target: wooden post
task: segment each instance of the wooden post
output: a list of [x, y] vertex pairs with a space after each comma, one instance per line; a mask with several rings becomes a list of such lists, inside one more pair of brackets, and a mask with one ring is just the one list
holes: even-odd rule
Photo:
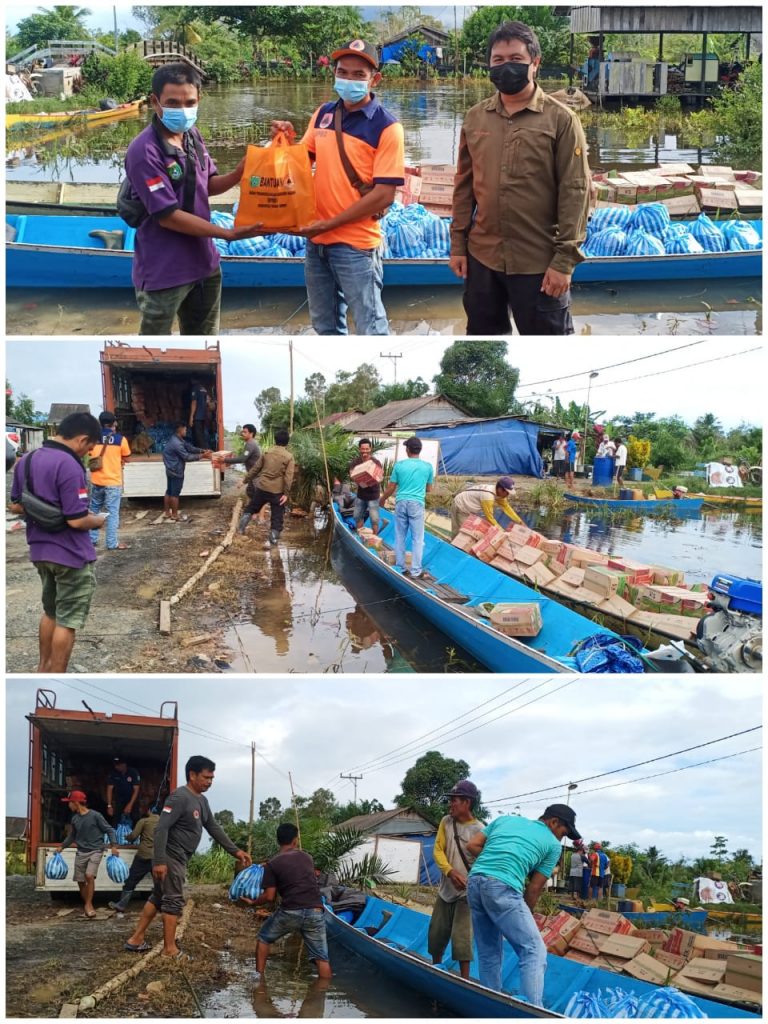
[[299, 849], [302, 846], [301, 837], [300, 823], [298, 811], [295, 800], [295, 794], [293, 785], [291, 772], [289, 770], [289, 780], [292, 797], [292, 802], [294, 810], [296, 826], [298, 831]]
[[251, 742], [251, 786], [249, 816], [249, 829], [247, 849], [249, 856], [252, 855], [254, 815], [255, 781], [255, 742]]
[[290, 382], [289, 422], [289, 433], [293, 433], [294, 421], [294, 380], [293, 357], [293, 342], [291, 338], [288, 343], [289, 345], [289, 360]]

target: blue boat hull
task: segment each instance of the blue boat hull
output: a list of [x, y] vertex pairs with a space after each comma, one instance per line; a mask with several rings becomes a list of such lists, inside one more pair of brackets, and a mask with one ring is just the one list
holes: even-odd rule
[[[384, 562], [351, 531], [334, 504], [334, 524], [341, 542], [380, 579], [401, 596], [421, 614], [493, 672], [578, 672], [575, 660], [570, 654], [577, 642], [599, 632], [615, 635], [608, 630], [596, 627], [594, 623], [430, 534], [425, 535], [424, 566], [438, 583], [452, 586], [470, 599], [464, 604], [449, 602]], [[506, 637], [470, 610], [485, 601], [498, 602], [539, 602], [544, 625], [538, 636], [530, 638]], [[382, 509], [380, 537], [394, 548], [394, 520], [392, 514]]]
[[[8, 215], [5, 220], [17, 229], [17, 238], [6, 246], [7, 286], [25, 288], [55, 287], [60, 288], [130, 288], [135, 232], [117, 217]], [[757, 252], [651, 257], [617, 257], [589, 258], [574, 270], [574, 282], [581, 283], [759, 277], [762, 272], [762, 253]], [[304, 258], [225, 257], [222, 261], [223, 286], [227, 288], [281, 287], [304, 288]], [[384, 259], [384, 286], [460, 286], [461, 282], [449, 269], [447, 259]], [[125, 231], [125, 250], [108, 251], [87, 235], [94, 229]], [[754, 221], [753, 225], [762, 235], [762, 221]]]
[[570, 494], [566, 493], [564, 497], [569, 502], [594, 508], [604, 508], [635, 511], [648, 513], [671, 512], [681, 517], [686, 517], [700, 513], [704, 499], [684, 499], [626, 500], [591, 497]]
[[[469, 982], [460, 978], [456, 961], [446, 958], [440, 966], [430, 964], [427, 947], [428, 915], [369, 896], [361, 914], [353, 924], [343, 921], [326, 908], [326, 924], [329, 938], [368, 960], [392, 978], [438, 1001], [461, 1016], [479, 1018], [517, 1017], [522, 1018], [562, 1018], [574, 993], [620, 988], [641, 998], [653, 994], [657, 987], [624, 975], [620, 977], [613, 973], [552, 955], [547, 956], [543, 1007], [532, 1006], [514, 995], [520, 989], [517, 956], [505, 941], [501, 992], [483, 987], [477, 980], [477, 955], [472, 961]], [[692, 1001], [700, 1007], [706, 1016], [714, 1018], [758, 1018], [758, 1014], [707, 999], [691, 996]], [[365, 928], [375, 929], [375, 936], [369, 935]]]
[[[653, 926], [664, 927], [671, 923], [676, 926], [696, 931], [704, 931], [708, 913], [707, 909], [689, 911], [671, 911], [621, 912], [623, 917], [635, 924], [639, 922]], [[584, 909], [565, 904], [559, 904], [559, 908], [577, 917], [582, 915]]]

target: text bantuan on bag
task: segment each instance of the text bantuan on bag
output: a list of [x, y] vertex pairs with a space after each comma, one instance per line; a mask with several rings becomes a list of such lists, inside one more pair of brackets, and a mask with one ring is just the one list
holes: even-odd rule
[[279, 132], [269, 147], [248, 146], [244, 171], [240, 185], [240, 199], [235, 221], [237, 227], [261, 223], [266, 231], [283, 231], [305, 227], [316, 219], [314, 184], [308, 147], [302, 143], [291, 145], [284, 133]]

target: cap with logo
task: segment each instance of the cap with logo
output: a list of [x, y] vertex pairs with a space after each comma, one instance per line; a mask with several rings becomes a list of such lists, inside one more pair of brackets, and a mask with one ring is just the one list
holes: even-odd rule
[[73, 802], [85, 804], [87, 803], [87, 797], [86, 793], [80, 790], [73, 790], [65, 797], [61, 798], [61, 802]]
[[561, 804], [555, 804], [547, 806], [541, 818], [546, 819], [556, 817], [566, 825], [568, 838], [574, 841], [582, 838], [575, 826], [575, 820], [576, 816], [574, 811], [570, 806]]
[[359, 38], [355, 38], [332, 52], [331, 59], [335, 61], [344, 56], [355, 56], [360, 57], [367, 61], [377, 71], [379, 66], [378, 54], [376, 48], [370, 44]]
[[469, 780], [461, 780], [455, 784], [451, 790], [447, 795], [449, 798], [454, 796], [473, 800], [479, 798], [479, 791], [475, 785]]

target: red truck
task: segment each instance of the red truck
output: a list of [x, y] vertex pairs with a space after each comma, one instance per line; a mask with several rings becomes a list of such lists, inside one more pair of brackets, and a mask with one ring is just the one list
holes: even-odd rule
[[[127, 498], [161, 497], [166, 491], [166, 477], [162, 457], [163, 439], [170, 435], [174, 421], [188, 421], [193, 380], [204, 385], [213, 403], [208, 424], [211, 451], [224, 449], [224, 437], [221, 357], [218, 342], [199, 349], [171, 348], [163, 349], [108, 340], [100, 356], [104, 408], [116, 414], [120, 430], [128, 440], [134, 453], [124, 470], [123, 496]], [[206, 460], [186, 464], [184, 497], [221, 495], [221, 471]], [[144, 450], [153, 439], [151, 450]]]
[[[55, 692], [41, 688], [37, 690], [34, 710], [29, 716], [29, 758], [27, 826], [27, 860], [30, 870], [34, 869], [37, 891], [75, 891], [78, 887], [73, 880], [74, 846], [62, 851], [69, 870], [64, 881], [51, 880], [45, 877], [45, 863], [65, 837], [71, 814], [62, 799], [73, 788], [85, 790], [90, 807], [106, 815], [106, 785], [116, 755], [123, 757], [141, 774], [139, 805], [151, 805], [162, 801], [177, 785], [178, 733], [178, 707], [175, 701], [162, 702], [157, 716], [110, 714], [91, 710], [83, 700], [83, 710], [57, 708]], [[122, 887], [108, 879], [105, 857], [100, 864], [96, 884], [97, 891], [117, 891]], [[119, 853], [129, 866], [136, 852], [136, 846], [122, 846]], [[139, 886], [140, 890], [152, 888], [150, 875]]]

